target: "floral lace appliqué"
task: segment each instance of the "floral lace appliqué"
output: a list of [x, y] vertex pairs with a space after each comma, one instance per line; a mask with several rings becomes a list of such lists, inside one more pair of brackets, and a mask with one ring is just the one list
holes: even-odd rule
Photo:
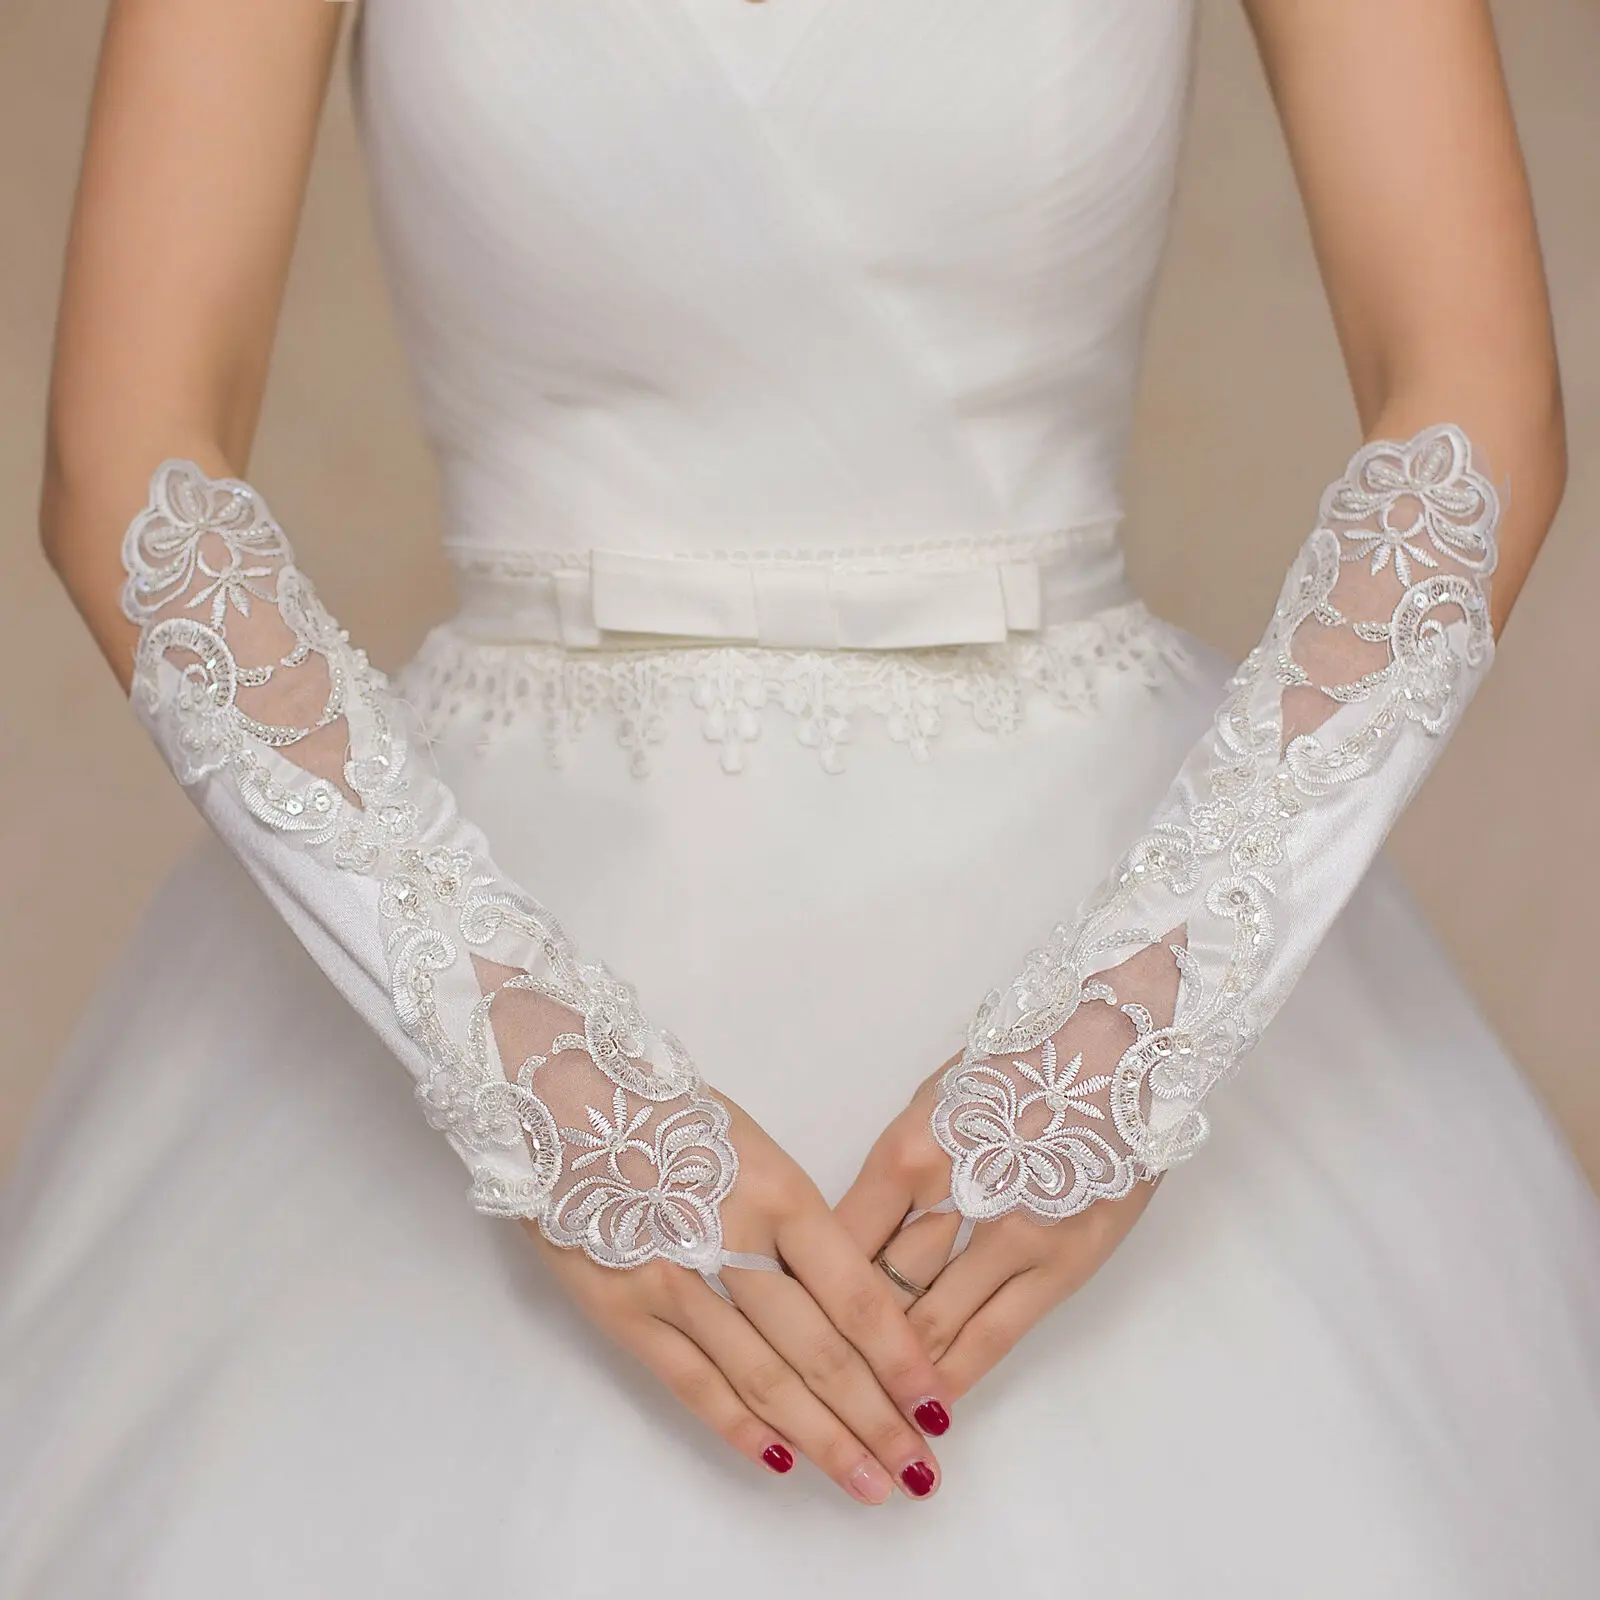
[[940, 1144], [954, 1156], [950, 1191], [962, 1215], [984, 1221], [1023, 1206], [1043, 1217], [1071, 1215], [1095, 1199], [1121, 1197], [1132, 1185], [1128, 1165], [1092, 1122], [1106, 1125], [1106, 1115], [1093, 1098], [1111, 1085], [1111, 1076], [1082, 1077], [1082, 1053], [1060, 1065], [1054, 1041], [1045, 1041], [1038, 1066], [1021, 1059], [1009, 1062], [1009, 1070], [982, 1059], [961, 1065], [936, 1108], [934, 1126]]
[[[475, 830], [458, 818], [450, 792], [421, 763], [405, 733], [405, 714], [383, 678], [322, 608], [264, 502], [242, 481], [212, 481], [190, 462], [169, 461], [155, 472], [149, 504], [125, 535], [123, 609], [142, 630], [135, 661], [134, 700], [184, 785], [227, 781], [256, 822], [333, 872], [365, 884], [383, 939], [395, 1019], [422, 1056], [416, 1093], [431, 1124], [445, 1133], [472, 1171], [472, 1202], [483, 1211], [537, 1218], [547, 1237], [613, 1267], [662, 1258], [714, 1275], [723, 1259], [719, 1207], [738, 1175], [727, 1111], [703, 1086], [682, 1044], [644, 1019], [632, 989], [599, 965], [581, 961], [553, 916], [499, 873]], [[506, 1074], [491, 1012], [519, 992], [574, 1024]], [[299, 766], [279, 753], [336, 724], [348, 733], [342, 785]], [[486, 994], [472, 968], [475, 955], [517, 972]], [[286, 719], [279, 708], [304, 708], [311, 690], [311, 714]]]
[[[1325, 925], [1338, 908], [1307, 899], [1297, 869], [1347, 895], [1493, 660], [1487, 584], [1495, 566], [1499, 501], [1459, 429], [1443, 425], [1402, 444], [1370, 443], [1322, 497], [1320, 518], [1285, 580], [1268, 633], [1230, 682], [1210, 733], [1189, 757], [1153, 821], [1071, 923], [1060, 925], [1007, 988], [989, 995], [972, 1023], [963, 1057], [942, 1079], [931, 1130], [953, 1161], [952, 1200], [967, 1217], [988, 1218], [1021, 1208], [1046, 1221], [1071, 1214], [1185, 1160], [1209, 1134], [1204, 1099], [1254, 1045], [1314, 946], [1302, 930]], [[1170, 1023], [1158, 1026], [1139, 993], [1119, 993], [1105, 978], [1119, 962], [1163, 944], [1162, 930], [1182, 927], [1188, 936], [1169, 948], [1177, 979]], [[1134, 1031], [1101, 1070], [1086, 1078], [1080, 1057], [1057, 1070], [1056, 1044], [1090, 1001], [1116, 1005]], [[1285, 695], [1313, 691], [1320, 708], [1308, 732], [1289, 725]], [[1018, 1059], [1044, 1043], [1040, 1068]]]

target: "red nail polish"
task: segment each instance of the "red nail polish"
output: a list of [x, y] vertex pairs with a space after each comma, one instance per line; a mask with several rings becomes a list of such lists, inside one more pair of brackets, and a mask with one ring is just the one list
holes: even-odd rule
[[935, 1483], [935, 1472], [927, 1462], [921, 1460], [912, 1463], [902, 1470], [900, 1477], [908, 1492], [919, 1498], [924, 1497], [930, 1493]]
[[914, 1419], [925, 1434], [941, 1437], [950, 1427], [950, 1417], [941, 1403], [933, 1399], [928, 1399], [920, 1403], [913, 1412]]
[[792, 1453], [784, 1446], [776, 1443], [767, 1447], [762, 1454], [762, 1458], [772, 1471], [781, 1474], [789, 1472], [795, 1463]]

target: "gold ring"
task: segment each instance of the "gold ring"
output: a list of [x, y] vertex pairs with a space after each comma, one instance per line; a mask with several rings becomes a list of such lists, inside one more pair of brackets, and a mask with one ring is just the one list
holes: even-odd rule
[[919, 1299], [928, 1292], [928, 1286], [921, 1286], [908, 1279], [889, 1262], [885, 1253], [887, 1244], [874, 1257], [874, 1264], [879, 1267], [896, 1287], [909, 1294], [915, 1299]]

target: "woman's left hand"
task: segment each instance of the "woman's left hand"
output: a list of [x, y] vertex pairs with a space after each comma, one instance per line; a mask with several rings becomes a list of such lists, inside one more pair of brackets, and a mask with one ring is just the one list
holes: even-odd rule
[[926, 1289], [918, 1296], [896, 1287], [895, 1293], [939, 1370], [945, 1392], [957, 1399], [990, 1371], [1047, 1312], [1083, 1285], [1109, 1257], [1148, 1205], [1156, 1185], [1139, 1182], [1123, 1200], [1100, 1200], [1074, 1216], [1044, 1225], [1020, 1211], [976, 1226], [966, 1250], [945, 1265], [962, 1219], [951, 1212], [923, 1216], [902, 1229], [905, 1216], [943, 1201], [950, 1193], [951, 1160], [935, 1141], [929, 1124], [943, 1068], [923, 1083], [909, 1105], [877, 1139], [853, 1185], [834, 1209], [839, 1219], [868, 1257], [882, 1256], [907, 1281]]

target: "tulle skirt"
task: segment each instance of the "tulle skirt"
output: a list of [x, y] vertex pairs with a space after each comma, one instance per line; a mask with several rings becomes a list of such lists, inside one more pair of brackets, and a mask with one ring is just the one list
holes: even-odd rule
[[[469, 1211], [462, 1168], [413, 1105], [409, 1085], [233, 866], [209, 843], [180, 865], [90, 1008], [7, 1193], [0, 1302], [0, 1594], [20, 1600], [544, 1597], [1156, 1597], [1580, 1597], [1600, 1583], [1600, 1221], [1584, 1180], [1386, 864], [1373, 871], [1239, 1078], [1215, 1095], [1213, 1142], [1169, 1180], [1111, 1263], [957, 1408], [935, 1500], [864, 1510], [807, 1467], [776, 1481], [725, 1451], [564, 1304], [517, 1227]], [[647, 779], [631, 776], [601, 718], [557, 768], [535, 736], [479, 750], [469, 729], [440, 744], [440, 764], [502, 861], [687, 1041], [709, 1080], [738, 1100], [835, 1196], [918, 1081], [951, 1053], [977, 1000], [1074, 904], [1143, 819], [1217, 703], [1224, 665], [1194, 642], [1152, 685], [1110, 673], [1089, 711], [1032, 700], [1024, 729], [1005, 738], [953, 718], [924, 762], [876, 725], [860, 728], [840, 774], [778, 728], [762, 734], [736, 777], [722, 772], [689, 707], [671, 712]]]

